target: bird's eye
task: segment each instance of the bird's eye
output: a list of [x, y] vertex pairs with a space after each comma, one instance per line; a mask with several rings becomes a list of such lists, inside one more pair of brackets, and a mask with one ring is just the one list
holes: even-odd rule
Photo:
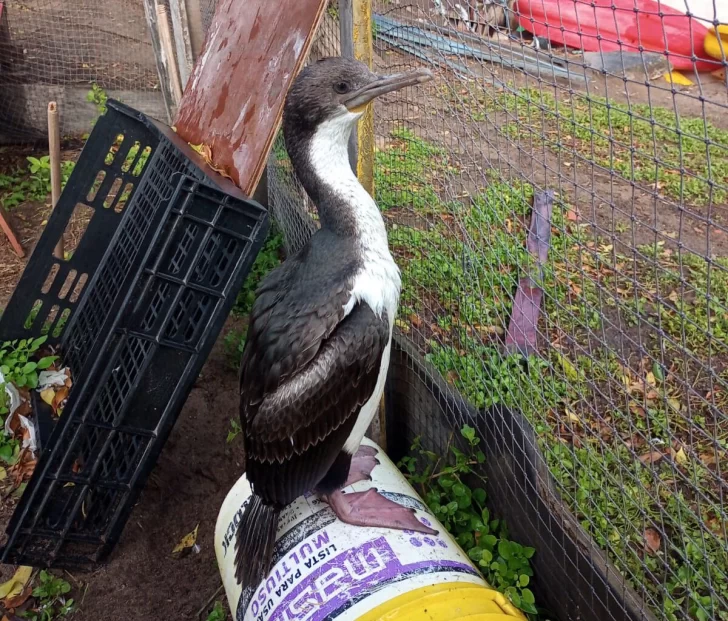
[[334, 89], [337, 93], [342, 94], [349, 92], [350, 88], [349, 84], [346, 82], [339, 82], [334, 85]]

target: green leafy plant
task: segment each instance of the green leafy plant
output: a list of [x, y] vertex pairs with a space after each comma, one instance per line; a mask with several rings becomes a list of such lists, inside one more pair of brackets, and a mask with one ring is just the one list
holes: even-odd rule
[[229, 362], [230, 366], [235, 369], [239, 367], [243, 351], [245, 346], [247, 333], [247, 328], [242, 329], [232, 329], [223, 336], [224, 350]]
[[4, 384], [0, 384], [0, 429], [3, 429], [0, 433], [0, 459], [7, 464], [13, 464], [17, 455], [18, 455], [20, 446], [18, 441], [10, 438], [5, 435], [4, 429], [5, 419], [9, 411], [8, 395], [7, 395]]
[[68, 598], [67, 594], [71, 591], [71, 585], [66, 581], [42, 569], [39, 575], [39, 585], [35, 587], [32, 594], [38, 601], [37, 607], [24, 613], [24, 618], [34, 621], [51, 621], [67, 617], [77, 609], [73, 598]]
[[[9, 413], [9, 398], [6, 391], [6, 383], [11, 383], [17, 388], [35, 388], [38, 384], [38, 372], [48, 368], [58, 358], [54, 356], [44, 357], [36, 361], [31, 360], [46, 340], [48, 336], [43, 336], [33, 340], [23, 340], [0, 343], [0, 370], [5, 381], [0, 383], [0, 428], [4, 429], [5, 418]], [[8, 464], [13, 464], [18, 455], [20, 446], [18, 440], [10, 439], [3, 431], [0, 435], [0, 460]]]
[[90, 90], [87, 94], [86, 98], [88, 102], [95, 104], [100, 116], [106, 113], [108, 96], [105, 90], [95, 83], [93, 83]]
[[[31, 190], [35, 199], [40, 200], [44, 199], [51, 190], [51, 168], [49, 156], [43, 156], [39, 158], [33, 157], [28, 157], [31, 185]], [[75, 162], [71, 161], [65, 161], [61, 163], [61, 188], [64, 188], [75, 166]]]
[[224, 621], [227, 619], [227, 615], [224, 609], [222, 602], [216, 601], [214, 605], [212, 610], [208, 616], [206, 621]]
[[226, 441], [228, 443], [232, 443], [234, 440], [242, 431], [240, 424], [236, 419], [230, 419], [230, 429], [227, 436]]
[[30, 360], [47, 339], [47, 336], [42, 336], [35, 339], [25, 339], [18, 341], [5, 342], [0, 345], [0, 368], [6, 381], [10, 381], [18, 388], [36, 388], [38, 384], [38, 372], [49, 368], [57, 358], [56, 356], [46, 356], [37, 361]]
[[28, 199], [29, 188], [30, 182], [18, 175], [0, 174], [0, 203], [6, 209], [11, 209], [19, 205]]
[[[38, 201], [45, 201], [51, 190], [50, 158], [46, 155], [39, 157], [27, 156], [28, 166], [27, 170], [18, 170], [11, 174], [0, 174], [0, 202], [4, 208], [11, 209], [29, 200]], [[62, 161], [61, 166], [61, 188], [65, 186], [75, 166], [74, 161]]]
[[242, 315], [248, 315], [252, 308], [253, 303], [255, 299], [255, 292], [260, 282], [265, 275], [281, 263], [281, 252], [283, 245], [283, 235], [278, 231], [272, 229], [263, 247], [257, 256], [249, 274], [238, 296], [234, 309], [237, 314]]
[[483, 479], [473, 468], [485, 462], [485, 456], [478, 447], [480, 440], [472, 427], [466, 426], [460, 431], [467, 445], [467, 453], [450, 444], [449, 449], [450, 463], [443, 463], [443, 457], [423, 448], [420, 439], [416, 439], [411, 448], [411, 454], [402, 459], [399, 465], [410, 482], [417, 487], [430, 509], [479, 568], [489, 584], [506, 595], [514, 605], [530, 615], [537, 615], [534, 593], [528, 587], [533, 573], [529, 559], [536, 553], [533, 548], [523, 546], [509, 539], [505, 523], [501, 520], [492, 518], [486, 504], [486, 493], [482, 486], [470, 487], [473, 482], [484, 483]]

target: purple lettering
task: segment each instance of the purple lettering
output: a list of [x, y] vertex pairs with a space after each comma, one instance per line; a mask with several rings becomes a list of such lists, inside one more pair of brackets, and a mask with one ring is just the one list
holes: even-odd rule
[[320, 549], [324, 545], [329, 543], [329, 535], [327, 531], [324, 531], [318, 535], [315, 542], [316, 549]]

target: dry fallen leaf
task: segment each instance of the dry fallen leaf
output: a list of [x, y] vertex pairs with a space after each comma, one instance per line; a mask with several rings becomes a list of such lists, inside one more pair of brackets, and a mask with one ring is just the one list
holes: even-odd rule
[[579, 220], [579, 215], [577, 211], [573, 210], [569, 210], [567, 213], [567, 220], [575, 222]]
[[656, 450], [639, 457], [639, 460], [644, 464], [654, 464], [660, 461], [665, 455], [661, 452]]
[[679, 450], [674, 453], [674, 458], [676, 462], [680, 465], [684, 465], [688, 462], [688, 457], [682, 446]]
[[49, 387], [44, 390], [40, 392], [41, 399], [51, 407], [56, 394], [54, 389]]
[[54, 397], [52, 404], [53, 409], [56, 414], [60, 416], [59, 410], [62, 410], [64, 403], [68, 396], [69, 392], [69, 388], [64, 385], [60, 388], [59, 388]]
[[175, 547], [172, 552], [174, 554], [186, 554], [196, 545], [196, 541], [198, 532], [199, 524], [198, 524], [193, 531], [184, 536], [180, 542]]
[[30, 585], [26, 585], [19, 594], [13, 597], [9, 597], [4, 600], [3, 605], [8, 609], [14, 609], [18, 607], [23, 605], [28, 599], [31, 595], [33, 591], [33, 587]]
[[653, 555], [660, 551], [661, 547], [661, 538], [658, 532], [653, 528], [649, 527], [644, 530], [645, 549], [652, 555]]
[[10, 580], [0, 585], [0, 599], [4, 599], [13, 598], [21, 594], [30, 579], [33, 569], [32, 567], [26, 566], [20, 566], [16, 571]]

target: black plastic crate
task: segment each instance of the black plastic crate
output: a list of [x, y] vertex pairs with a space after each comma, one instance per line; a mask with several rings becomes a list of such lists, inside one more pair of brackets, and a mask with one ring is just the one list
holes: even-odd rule
[[[107, 112], [98, 121], [0, 321], [0, 341], [47, 335], [73, 373], [73, 386], [60, 420], [51, 422], [49, 409], [41, 399], [33, 398], [40, 431], [41, 453], [34, 473], [7, 528], [8, 539], [0, 557], [1, 562], [37, 566], [79, 568], [103, 561], [116, 544], [133, 506], [210, 351], [268, 231], [268, 214], [262, 206], [245, 198], [233, 184], [210, 169], [199, 156], [169, 128], [117, 102], [109, 100]], [[78, 205], [90, 213], [88, 224], [73, 253], [64, 260], [53, 258], [53, 250]]]

